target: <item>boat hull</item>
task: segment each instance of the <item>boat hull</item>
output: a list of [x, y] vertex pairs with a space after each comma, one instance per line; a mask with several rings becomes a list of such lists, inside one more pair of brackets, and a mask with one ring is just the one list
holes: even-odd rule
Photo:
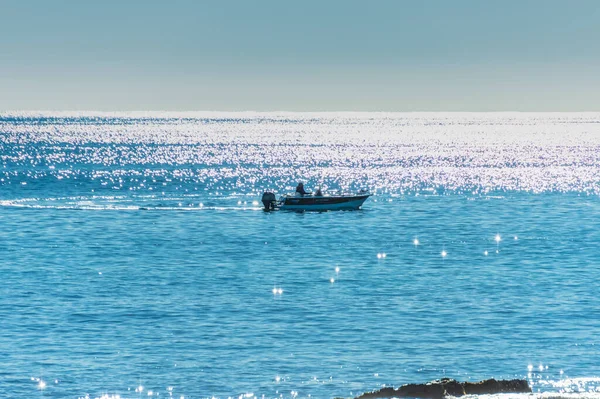
[[366, 195], [329, 197], [330, 196], [321, 197], [315, 196], [295, 197], [289, 196], [283, 197], [280, 201], [278, 208], [282, 210], [303, 211], [319, 211], [342, 210], [358, 210], [370, 195], [365, 194]]

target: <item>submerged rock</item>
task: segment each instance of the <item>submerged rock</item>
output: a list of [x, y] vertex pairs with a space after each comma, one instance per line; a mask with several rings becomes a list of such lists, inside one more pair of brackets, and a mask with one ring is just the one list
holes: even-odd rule
[[359, 395], [354, 399], [370, 399], [399, 397], [412, 398], [440, 399], [446, 396], [453, 396], [506, 393], [528, 393], [532, 392], [526, 380], [515, 379], [513, 380], [501, 380], [489, 379], [474, 383], [470, 382], [460, 382], [456, 380], [447, 378], [422, 384], [410, 384], [404, 385], [396, 389], [389, 387]]

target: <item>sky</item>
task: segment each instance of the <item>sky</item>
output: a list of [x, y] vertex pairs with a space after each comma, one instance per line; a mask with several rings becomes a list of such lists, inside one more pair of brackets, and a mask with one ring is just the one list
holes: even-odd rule
[[0, 111], [29, 110], [170, 111], [600, 111], [600, 0], [381, 0], [363, 1], [309, 0], [293, 1], [163, 0], [0, 0]]

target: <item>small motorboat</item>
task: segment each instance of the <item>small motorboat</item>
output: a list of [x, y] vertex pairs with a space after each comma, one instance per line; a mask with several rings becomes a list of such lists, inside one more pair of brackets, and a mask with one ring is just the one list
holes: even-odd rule
[[262, 201], [265, 211], [278, 210], [305, 211], [319, 211], [342, 210], [358, 210], [366, 200], [372, 194], [362, 189], [359, 193], [355, 194], [326, 195], [322, 196], [312, 195], [283, 195], [277, 201], [275, 194], [271, 192], [263, 192]]

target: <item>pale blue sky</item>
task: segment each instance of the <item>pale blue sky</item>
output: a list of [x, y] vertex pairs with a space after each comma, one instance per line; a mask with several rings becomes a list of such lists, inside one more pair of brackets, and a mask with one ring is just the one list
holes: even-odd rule
[[600, 0], [505, 0], [289, 1], [97, 0], [0, 0], [0, 110], [247, 110], [274, 111], [600, 111]]

